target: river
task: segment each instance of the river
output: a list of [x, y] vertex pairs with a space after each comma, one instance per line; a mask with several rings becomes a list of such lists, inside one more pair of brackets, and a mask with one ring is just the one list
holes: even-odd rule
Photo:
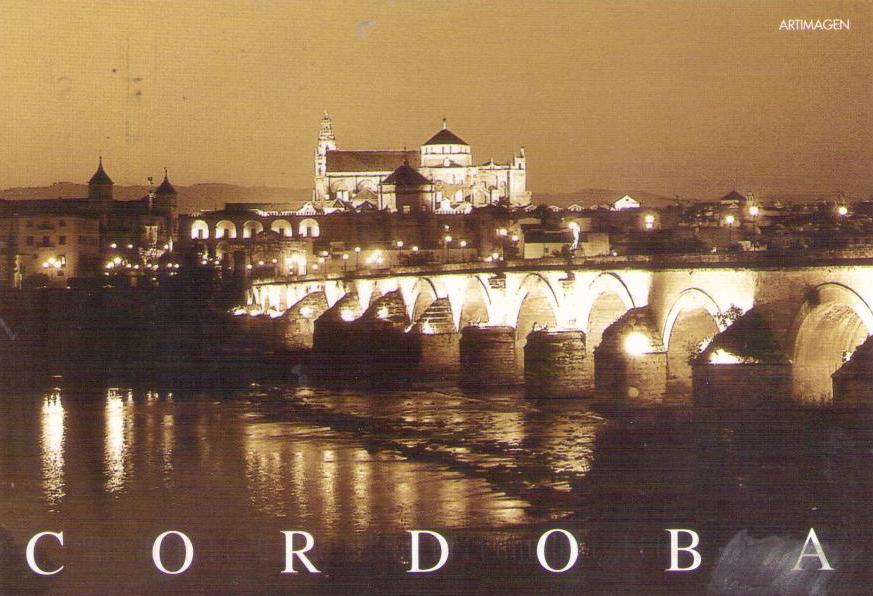
[[[465, 395], [448, 380], [441, 385], [388, 391], [323, 389], [289, 384], [257, 384], [235, 391], [189, 390], [181, 392], [124, 386], [76, 391], [67, 387], [4, 393], [0, 402], [0, 587], [7, 593], [330, 593], [541, 593], [545, 591], [589, 593], [773, 593], [774, 587], [848, 594], [868, 582], [873, 510], [873, 435], [869, 414], [796, 411], [703, 414], [678, 407], [632, 411], [599, 408], [586, 401], [531, 401], [515, 390], [483, 395]], [[409, 574], [409, 529], [436, 530], [447, 538], [452, 553], [445, 567], [433, 574]], [[566, 573], [549, 573], [537, 562], [536, 542], [544, 530], [565, 528], [581, 543], [578, 562]], [[194, 547], [193, 563], [183, 575], [160, 574], [152, 560], [152, 542], [168, 529], [185, 533]], [[669, 528], [695, 529], [700, 538], [701, 566], [693, 572], [669, 573]], [[309, 556], [321, 574], [284, 574], [284, 530], [307, 530], [316, 540]], [[787, 572], [774, 553], [793, 564], [810, 528], [814, 528], [836, 572]], [[65, 532], [63, 548], [50, 538], [42, 540], [36, 554], [44, 569], [65, 568], [51, 578], [29, 573], [24, 560], [24, 545], [39, 531]], [[179, 540], [167, 539], [163, 553], [167, 568], [178, 567], [183, 559]], [[568, 558], [567, 545], [554, 535], [546, 554], [557, 568]], [[423, 548], [423, 560], [434, 562], [437, 554]]]

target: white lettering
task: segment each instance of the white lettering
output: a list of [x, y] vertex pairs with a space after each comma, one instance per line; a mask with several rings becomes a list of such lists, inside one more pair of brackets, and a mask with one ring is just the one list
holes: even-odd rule
[[[823, 549], [813, 528], [810, 528], [808, 535], [801, 550], [800, 555], [793, 569], [795, 571], [803, 570], [801, 564], [804, 557], [813, 557], [819, 559], [821, 565], [819, 571], [835, 571], [830, 565], [824, 553]], [[806, 550], [811, 541], [815, 552], [813, 553], [807, 553]]]
[[54, 532], [45, 531], [36, 534], [30, 539], [26, 547], [26, 561], [31, 570], [40, 575], [47, 576], [53, 575], [58, 573], [64, 569], [63, 565], [52, 571], [46, 571], [40, 568], [35, 557], [35, 550], [37, 542], [44, 536], [51, 536], [56, 538], [61, 546], [64, 546], [63, 532]]
[[[285, 538], [285, 569], [281, 572], [287, 574], [297, 573], [293, 566], [295, 556], [299, 558], [302, 563], [309, 573], [321, 573], [305, 554], [313, 548], [315, 543], [314, 537], [309, 533], [305, 531], [281, 531]], [[293, 543], [295, 534], [303, 536], [305, 544], [303, 548], [299, 549], [294, 548]]]
[[[539, 539], [537, 545], [537, 557], [540, 564], [544, 569], [554, 573], [561, 573], [571, 569], [578, 559], [579, 551], [577, 542], [571, 533], [562, 529], [553, 529], [544, 533]], [[567, 539], [570, 549], [570, 555], [566, 564], [560, 568], [554, 568], [550, 566], [546, 559], [545, 552], [545, 548], [548, 538], [554, 533], [558, 533], [562, 535]]]
[[[449, 552], [449, 547], [445, 538], [437, 532], [426, 530], [407, 530], [411, 535], [411, 566], [407, 573], [428, 573], [436, 571], [443, 567], [448, 560]], [[438, 542], [440, 549], [440, 556], [437, 563], [429, 568], [425, 569], [420, 567], [419, 543], [419, 536], [424, 534], [432, 536]]]
[[[194, 552], [193, 545], [189, 538], [182, 532], [171, 530], [160, 534], [153, 543], [152, 554], [153, 561], [157, 569], [165, 574], [174, 575], [182, 574], [189, 568], [193, 561]], [[161, 556], [161, 548], [164, 539], [170, 535], [174, 535], [180, 537], [185, 549], [185, 554], [183, 563], [177, 570], [173, 571], [168, 570], [163, 564]]]
[[[695, 549], [699, 544], [699, 536], [695, 531], [687, 529], [668, 529], [666, 530], [670, 535], [670, 567], [665, 571], [675, 571], [682, 572], [695, 570], [700, 566], [702, 559], [699, 553]], [[684, 567], [679, 566], [678, 556], [680, 551], [689, 552], [692, 557], [692, 562], [690, 566]], [[690, 545], [682, 547], [679, 546], [679, 533], [685, 533], [691, 536], [691, 541]]]

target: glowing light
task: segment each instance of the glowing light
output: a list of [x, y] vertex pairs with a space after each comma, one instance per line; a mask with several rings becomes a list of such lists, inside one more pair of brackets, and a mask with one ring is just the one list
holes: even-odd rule
[[417, 245], [413, 245], [415, 246], [412, 246], [412, 251], [414, 252], [418, 252], [419, 248]]
[[342, 255], [342, 259], [344, 260], [348, 260], [349, 259], [349, 255], [347, 253], [343, 253]]
[[759, 213], [759, 207], [755, 205], [753, 205], [749, 207], [748, 211], [750, 215], [754, 217], [758, 215]]
[[354, 249], [354, 252], [359, 253], [361, 252], [361, 248], [360, 246], [356, 246]]
[[132, 249], [133, 248], [133, 244], [128, 244], [127, 247], [128, 249]]
[[733, 215], [727, 215], [724, 220], [727, 225], [729, 226], [734, 224], [735, 222], [735, 216]]
[[842, 205], [838, 207], [837, 211], [840, 216], [844, 216], [848, 214], [848, 208], [844, 205]]
[[427, 335], [435, 334], [435, 330], [434, 329], [430, 323], [430, 321], [425, 321], [421, 328], [421, 333]]
[[313, 307], [307, 305], [300, 308], [300, 315], [305, 318], [310, 318], [314, 315], [314, 311]]
[[117, 244], [115, 243], [111, 243], [110, 246], [111, 249], [115, 249], [117, 248]]
[[444, 240], [447, 244], [452, 242], [453, 239], [451, 235], [446, 235], [444, 238]]
[[398, 240], [396, 243], [397, 248], [401, 249], [404, 245], [404, 243], [402, 240]]
[[115, 265], [119, 265], [122, 261], [123, 260], [119, 257], [117, 256], [113, 258], [112, 261]]
[[492, 253], [491, 258], [495, 261], [499, 260], [500, 255], [496, 252], [494, 253]]
[[389, 314], [389, 310], [387, 306], [381, 306], [377, 311], [377, 317], [383, 320], [388, 318]]
[[641, 332], [632, 332], [625, 337], [623, 344], [624, 349], [629, 355], [636, 356], [640, 356], [645, 354], [651, 352], [651, 344], [648, 338]]
[[646, 216], [645, 214], [644, 220], [646, 224], [654, 224], [655, 220], [655, 216], [651, 214], [647, 214]]
[[355, 320], [354, 312], [351, 309], [345, 308], [340, 310], [340, 317], [343, 321], [350, 322]]
[[504, 237], [508, 235], [508, 230], [505, 228], [499, 228], [497, 231], [498, 235]]
[[461, 248], [465, 248], [467, 245], [467, 244], [466, 240], [461, 240], [460, 243], [459, 242]]
[[513, 234], [511, 238], [512, 242], [518, 242], [519, 238], [519, 236], [515, 234]]
[[744, 362], [741, 358], [720, 348], [709, 355], [709, 362], [712, 364], [738, 364]]

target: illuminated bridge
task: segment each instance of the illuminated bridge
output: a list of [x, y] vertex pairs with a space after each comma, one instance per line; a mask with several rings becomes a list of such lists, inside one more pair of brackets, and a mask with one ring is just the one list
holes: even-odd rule
[[647, 402], [675, 399], [730, 405], [791, 400], [807, 403], [853, 402], [870, 399], [873, 320], [873, 253], [840, 251], [784, 255], [753, 253], [643, 257], [609, 257], [572, 261], [552, 259], [498, 263], [472, 263], [365, 271], [322, 277], [311, 275], [283, 281], [254, 282], [247, 297], [249, 313], [270, 313], [283, 328], [289, 345], [310, 347], [333, 367], [343, 366], [343, 357], [356, 353], [373, 364], [436, 371], [458, 371], [462, 382], [479, 388], [525, 381], [530, 394], [567, 397], [597, 394]]

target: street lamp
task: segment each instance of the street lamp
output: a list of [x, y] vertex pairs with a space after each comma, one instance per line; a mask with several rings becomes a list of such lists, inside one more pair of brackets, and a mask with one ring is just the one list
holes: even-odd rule
[[452, 236], [447, 234], [444, 238], [444, 263], [448, 263], [448, 246], [449, 244], [452, 240]]
[[357, 245], [354, 249], [355, 255], [355, 261], [356, 259], [355, 267], [356, 271], [359, 267], [359, 258], [361, 251], [361, 247]]

